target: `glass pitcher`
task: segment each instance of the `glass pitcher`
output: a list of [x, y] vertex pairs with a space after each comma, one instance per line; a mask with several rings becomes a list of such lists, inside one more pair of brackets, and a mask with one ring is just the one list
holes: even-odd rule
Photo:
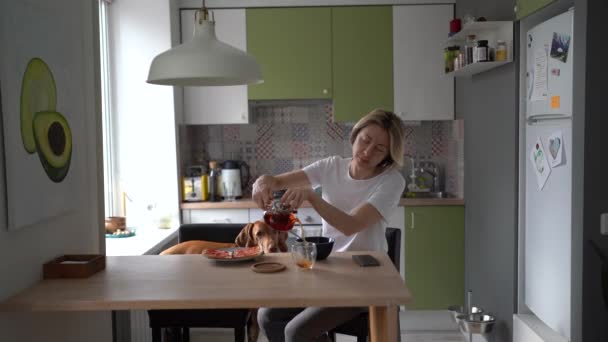
[[287, 190], [282, 190], [273, 192], [273, 200], [271, 205], [269, 209], [264, 212], [264, 221], [271, 227], [276, 230], [283, 231], [290, 231], [299, 220], [296, 216], [297, 211], [290, 206], [285, 204], [280, 203], [281, 198]]

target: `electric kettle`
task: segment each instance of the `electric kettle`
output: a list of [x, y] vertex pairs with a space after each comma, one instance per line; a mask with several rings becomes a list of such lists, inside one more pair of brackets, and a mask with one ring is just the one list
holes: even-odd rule
[[242, 190], [244, 186], [247, 186], [250, 176], [249, 168], [248, 164], [243, 161], [227, 160], [222, 163], [221, 181], [224, 192], [223, 194], [226, 199], [242, 198]]

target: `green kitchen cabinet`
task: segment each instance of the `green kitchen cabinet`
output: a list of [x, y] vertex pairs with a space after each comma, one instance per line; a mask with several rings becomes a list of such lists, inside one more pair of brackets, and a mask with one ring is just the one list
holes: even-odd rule
[[516, 0], [516, 19], [522, 19], [553, 2], [557, 0]]
[[255, 57], [261, 67], [264, 83], [248, 87], [248, 100], [307, 99], [328, 99], [332, 97], [331, 32], [331, 7], [316, 7], [314, 8], [269, 8], [247, 9], [246, 14], [247, 38], [247, 51]]
[[449, 305], [464, 305], [464, 206], [421, 206], [419, 207], [406, 207], [404, 242], [405, 262], [405, 282], [413, 297], [413, 301], [405, 307], [415, 310], [445, 310]]
[[332, 56], [334, 121], [354, 122], [375, 107], [393, 111], [393, 39], [392, 6], [369, 6], [365, 7], [332, 7]]

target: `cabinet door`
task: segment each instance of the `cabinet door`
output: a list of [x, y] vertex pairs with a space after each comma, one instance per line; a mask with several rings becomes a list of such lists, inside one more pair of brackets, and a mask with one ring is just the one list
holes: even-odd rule
[[253, 55], [261, 66], [264, 83], [249, 86], [249, 100], [279, 99], [310, 99], [331, 98], [332, 92], [330, 7], [318, 8], [263, 8], [247, 10], [247, 40], [248, 52]]
[[[184, 105], [184, 124], [234, 124], [249, 123], [247, 92], [247, 85], [240, 86], [217, 86], [195, 87], [184, 87], [183, 93]], [[224, 9], [222, 10], [213, 10], [217, 38], [221, 41], [243, 50], [246, 50], [246, 34], [245, 9]], [[193, 38], [194, 24], [194, 16], [195, 10], [181, 10], [181, 28], [182, 42], [188, 41]]]
[[248, 209], [202, 209], [198, 210], [183, 210], [182, 214], [184, 223], [214, 223], [237, 224], [245, 224], [249, 223], [249, 213]]
[[374, 108], [393, 110], [393, 89], [392, 8], [388, 6], [374, 6], [372, 7], [338, 7], [332, 8], [332, 45], [333, 49], [332, 60], [334, 91], [334, 121], [354, 122]]
[[453, 16], [453, 5], [419, 5], [415, 6], [393, 6], [394, 87], [395, 111], [403, 120], [452, 120], [454, 116], [454, 83], [453, 78], [443, 76], [441, 71], [444, 66], [442, 48], [447, 38], [446, 27]]
[[516, 19], [521, 19], [557, 0], [516, 0]]
[[414, 299], [407, 309], [443, 310], [452, 305], [464, 303], [464, 207], [458, 206], [447, 206], [441, 207], [430, 206], [426, 207], [406, 207], [405, 255], [405, 283], [412, 293]]

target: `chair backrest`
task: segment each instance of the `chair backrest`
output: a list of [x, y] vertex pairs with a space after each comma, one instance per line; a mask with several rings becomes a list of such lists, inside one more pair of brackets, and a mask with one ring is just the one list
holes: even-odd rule
[[180, 226], [178, 236], [178, 242], [183, 242], [191, 240], [202, 240], [218, 242], [225, 242], [227, 243], [234, 242], [239, 233], [245, 226], [245, 224], [219, 224], [214, 223], [210, 224], [185, 224]]
[[401, 229], [387, 227], [385, 233], [388, 245], [388, 254], [390, 258], [395, 266], [397, 270], [400, 270], [400, 261], [401, 239]]

